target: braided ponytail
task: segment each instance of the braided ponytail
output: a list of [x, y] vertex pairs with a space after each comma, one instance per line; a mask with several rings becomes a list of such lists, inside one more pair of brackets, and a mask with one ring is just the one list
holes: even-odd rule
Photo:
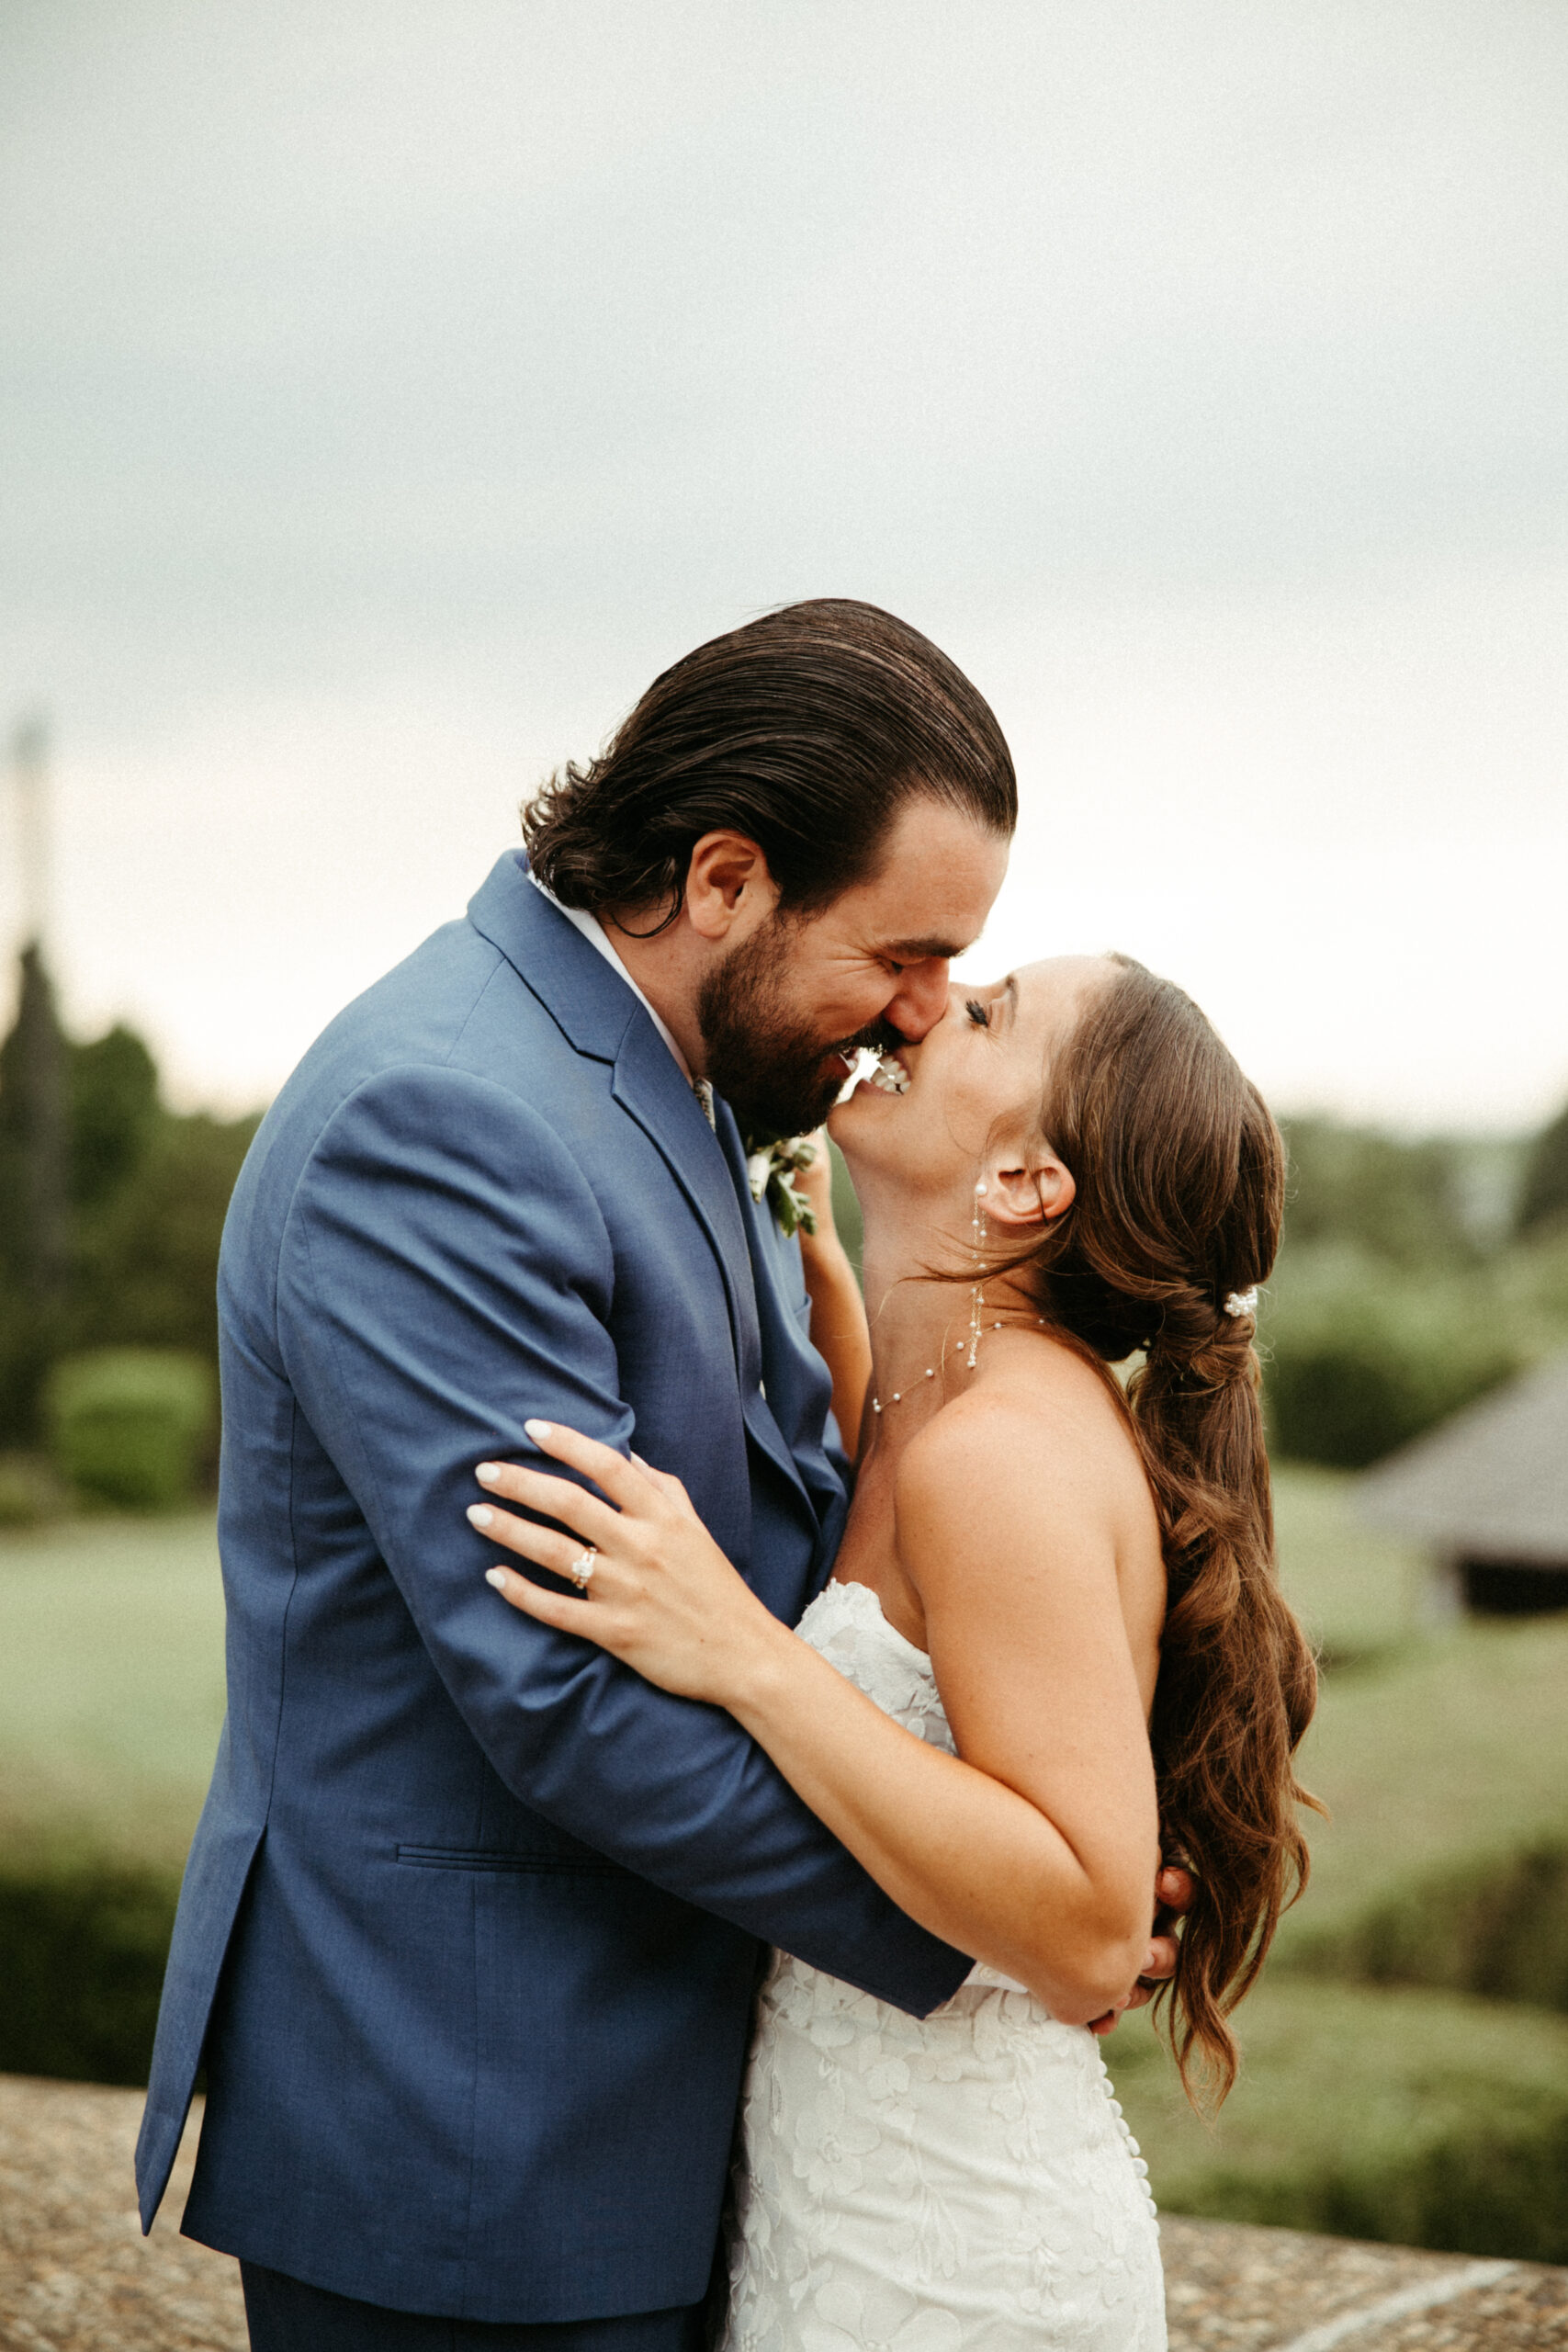
[[1115, 978], [1089, 1005], [1052, 1072], [1043, 1129], [1077, 1180], [1076, 1198], [1019, 1267], [1048, 1324], [1098, 1365], [1121, 1399], [1107, 1365], [1144, 1350], [1124, 1399], [1160, 1514], [1169, 1593], [1151, 1727], [1165, 1849], [1191, 1866], [1198, 1887], [1182, 1935], [1168, 2022], [1182, 2078], [1191, 2094], [1195, 2073], [1221, 2101], [1235, 2080], [1237, 2055], [1225, 2018], [1256, 1979], [1283, 1910], [1305, 1883], [1309, 1860], [1295, 1808], [1315, 1803], [1296, 1781], [1292, 1760], [1315, 1707], [1315, 1670], [1307, 1642], [1279, 1589], [1251, 1289], [1273, 1265], [1283, 1199], [1283, 1149], [1272, 1116], [1195, 1005], [1180, 990], [1128, 959], [1114, 957]]

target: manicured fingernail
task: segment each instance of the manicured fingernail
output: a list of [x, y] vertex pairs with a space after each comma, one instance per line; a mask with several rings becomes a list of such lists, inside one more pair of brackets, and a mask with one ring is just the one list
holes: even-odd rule
[[536, 1442], [541, 1442], [551, 1434], [552, 1427], [547, 1421], [537, 1419], [525, 1420], [525, 1433]]
[[487, 1485], [498, 1484], [502, 1474], [501, 1465], [495, 1463], [486, 1462], [478, 1465], [475, 1474], [476, 1477], [479, 1483]]
[[476, 1504], [467, 1508], [467, 1515], [471, 1524], [478, 1528], [485, 1528], [491, 1525], [494, 1515], [488, 1506], [481, 1504]]
[[500, 1567], [492, 1567], [485, 1572], [485, 1582], [496, 1589], [504, 1589], [507, 1572]]

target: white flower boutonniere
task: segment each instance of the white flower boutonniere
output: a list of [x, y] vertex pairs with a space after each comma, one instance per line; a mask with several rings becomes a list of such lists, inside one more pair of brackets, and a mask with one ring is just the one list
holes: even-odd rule
[[799, 1229], [811, 1236], [817, 1230], [817, 1219], [804, 1194], [794, 1186], [794, 1176], [815, 1163], [818, 1147], [807, 1137], [769, 1138], [742, 1134], [747, 1155], [747, 1175], [753, 1200], [761, 1204], [765, 1200], [786, 1238]]

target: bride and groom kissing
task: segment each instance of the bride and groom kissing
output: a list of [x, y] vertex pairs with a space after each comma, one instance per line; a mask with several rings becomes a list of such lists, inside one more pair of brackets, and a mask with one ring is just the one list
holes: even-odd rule
[[[1044, 2346], [1141, 2352], [1165, 2340], [1156, 2221], [1096, 2035], [1161, 1984], [1184, 2071], [1225, 2086], [1235, 2060], [1225, 2023], [1304, 1864], [1291, 1760], [1314, 1703], [1311, 1658], [1276, 1587], [1252, 1332], [1281, 1213], [1281, 1146], [1267, 1109], [1190, 1001], [1125, 957], [1058, 957], [969, 992], [948, 980], [1000, 887], [1017, 810], [1013, 766], [990, 708], [935, 646], [877, 608], [827, 599], [787, 607], [702, 647], [656, 680], [597, 760], [555, 776], [468, 910], [342, 1012], [302, 1060], [258, 1131], [231, 1205], [220, 1274], [228, 1715], [181, 1897], [137, 2160], [145, 2226], [159, 2203], [200, 2067], [208, 2098], [185, 2230], [241, 2260], [253, 2346], [551, 2346], [551, 2352], [999, 2351]], [[830, 1115], [865, 1210], [864, 1310], [832, 1222], [823, 1152], [799, 1170], [806, 1231], [752, 1195], [748, 1150]], [[868, 1047], [878, 1076], [833, 1107]]]

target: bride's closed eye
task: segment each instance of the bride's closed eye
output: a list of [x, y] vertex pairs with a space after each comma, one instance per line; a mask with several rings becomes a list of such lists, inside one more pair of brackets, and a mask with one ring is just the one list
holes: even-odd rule
[[982, 1028], [988, 1028], [990, 1024], [989, 1010], [978, 1000], [972, 998], [965, 1001], [964, 1011], [973, 1024]]

